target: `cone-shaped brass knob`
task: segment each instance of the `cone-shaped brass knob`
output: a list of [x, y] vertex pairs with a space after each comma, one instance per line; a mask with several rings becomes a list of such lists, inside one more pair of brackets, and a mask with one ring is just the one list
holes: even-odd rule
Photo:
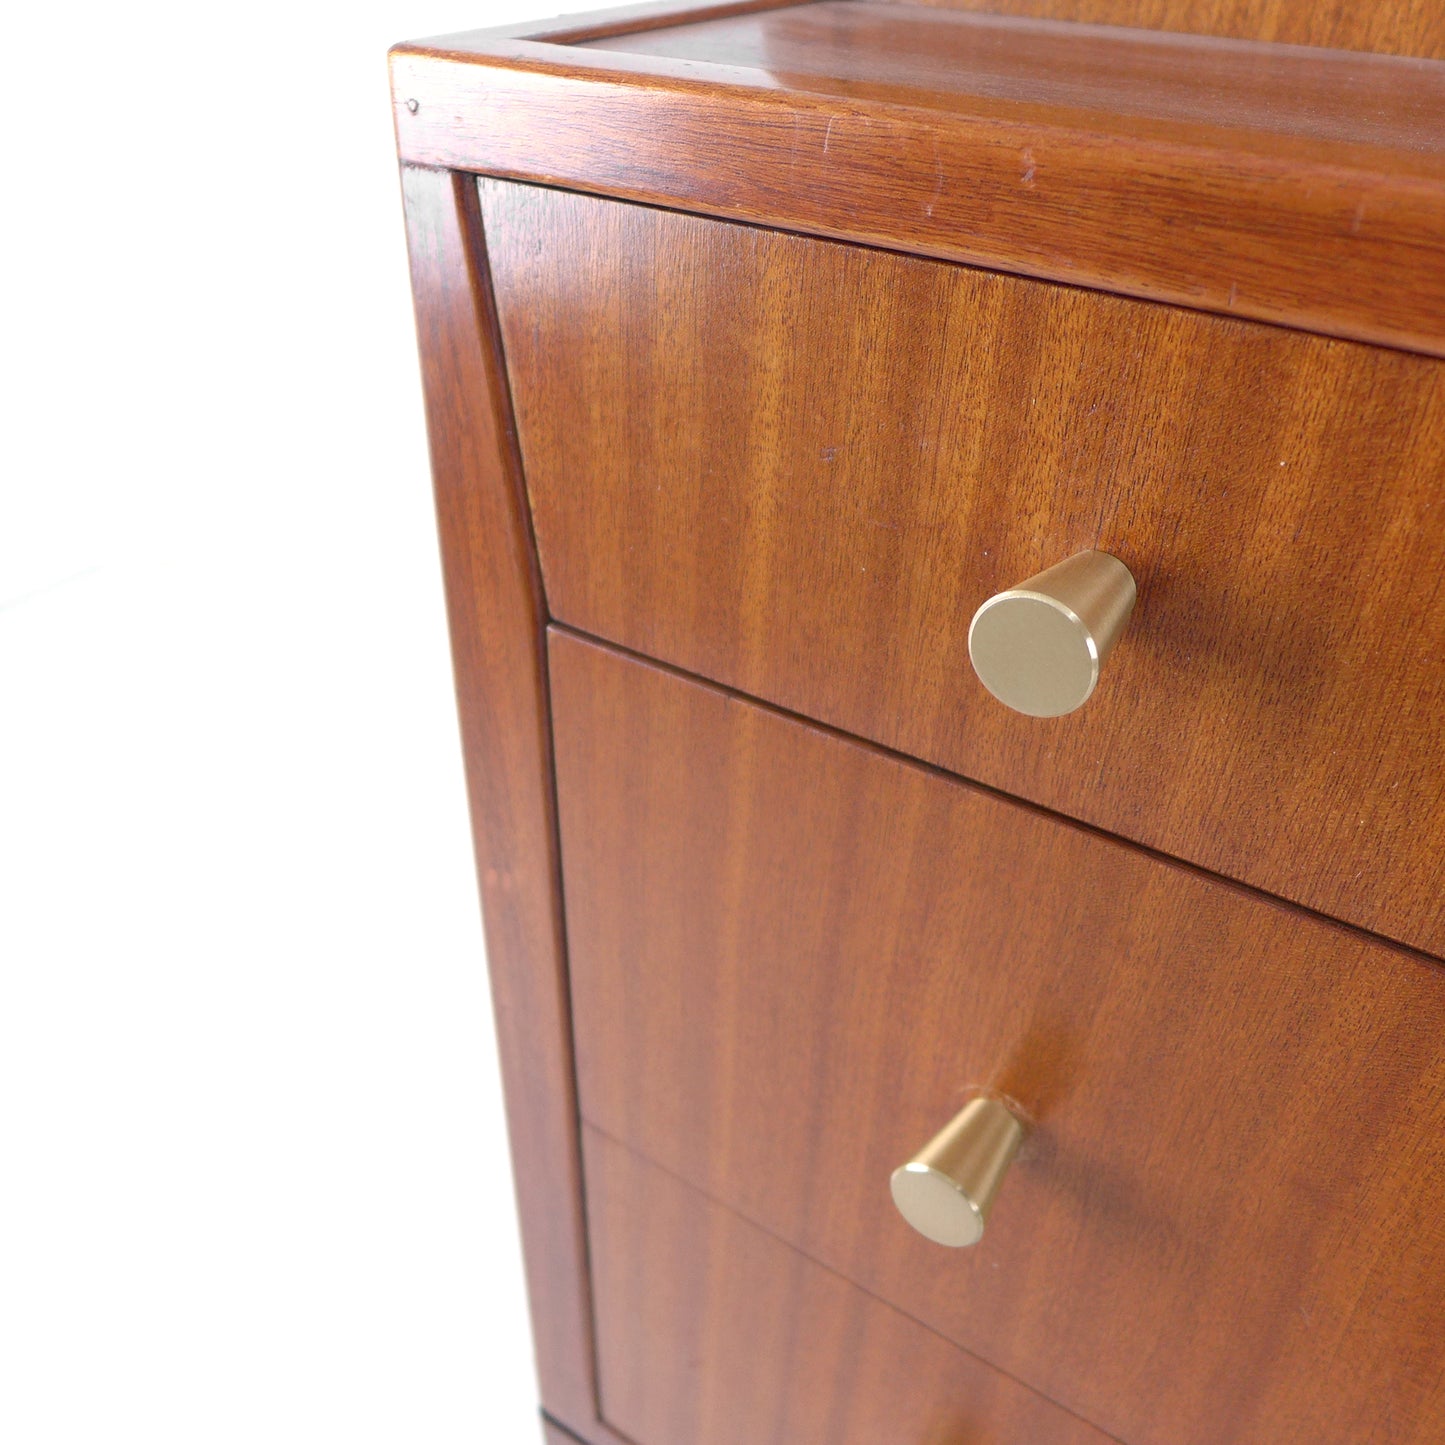
[[1006, 1172], [1025, 1136], [1024, 1126], [1005, 1104], [993, 1097], [975, 1097], [913, 1160], [894, 1171], [890, 1181], [893, 1199], [903, 1217], [914, 1229], [936, 1243], [956, 1247], [969, 1246], [980, 1241], [993, 1203]]
[[1037, 717], [1057, 717], [1077, 709], [1093, 693], [1102, 664], [1124, 629], [1134, 606], [1137, 586], [1124, 563], [1104, 552], [1084, 551], [987, 600], [974, 615], [969, 634], [970, 659], [981, 682], [995, 697], [1018, 712]]

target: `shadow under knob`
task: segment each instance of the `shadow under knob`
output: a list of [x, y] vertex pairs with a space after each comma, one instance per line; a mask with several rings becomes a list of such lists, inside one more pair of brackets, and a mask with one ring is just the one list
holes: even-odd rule
[[999, 1186], [1025, 1135], [1024, 1125], [1003, 1102], [991, 1096], [974, 1097], [911, 1161], [893, 1172], [890, 1183], [893, 1200], [906, 1221], [918, 1232], [937, 1244], [955, 1247], [969, 1246], [980, 1241]]
[[1135, 603], [1136, 585], [1127, 567], [1113, 555], [1086, 550], [987, 600], [976, 612], [969, 631], [969, 657], [981, 682], [993, 696], [1017, 712], [1036, 717], [1059, 717], [1078, 708], [1094, 691], [1103, 662], [1122, 633]]

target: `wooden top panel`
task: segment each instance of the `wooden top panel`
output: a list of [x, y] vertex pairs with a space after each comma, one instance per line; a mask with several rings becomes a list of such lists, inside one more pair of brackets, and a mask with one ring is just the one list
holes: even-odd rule
[[940, 110], [970, 111], [981, 104], [1055, 109], [1061, 121], [1156, 122], [1158, 134], [1181, 133], [1200, 126], [1436, 155], [1445, 150], [1445, 67], [1235, 42], [1207, 43], [1172, 35], [852, 0], [823, 0], [814, 4], [748, 13], [585, 41], [589, 48], [757, 70], [787, 89], [894, 102]]
[[[1445, 971], [1358, 935], [589, 642], [553, 634], [551, 674], [581, 1108], [587, 1121], [886, 1301], [1120, 1438], [1141, 1445], [1434, 1445], [1445, 1438]], [[913, 1233], [893, 1210], [887, 1180], [980, 1085], [999, 1088], [1037, 1122], [976, 1249], [944, 1250]]]
[[1271, 42], [1445, 59], [1445, 7], [1436, 0], [1253, 0], [917, 0], [950, 9], [1134, 27]]
[[391, 59], [399, 151], [409, 161], [545, 183], [972, 263], [1445, 355], [1445, 62], [1217, 40], [839, 0], [787, 8], [753, 4], [622, 15], [538, 32], [473, 33], [399, 47]]
[[[1445, 366], [1423, 358], [910, 258], [536, 188], [484, 182], [484, 206], [513, 396], [551, 615], [575, 627], [1346, 920], [1445, 955]], [[1023, 718], [991, 698], [973, 676], [966, 640], [973, 611], [991, 595], [1091, 546], [1120, 556], [1141, 586], [1135, 614], [1092, 699], [1063, 719]]]

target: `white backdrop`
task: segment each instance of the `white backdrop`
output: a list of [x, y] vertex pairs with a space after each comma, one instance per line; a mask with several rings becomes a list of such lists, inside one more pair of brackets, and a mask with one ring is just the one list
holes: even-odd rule
[[555, 11], [527, 0], [303, 4], [35, 7], [7, 19], [4, 462], [0, 477], [0, 1440], [30, 1442], [534, 1442], [535, 1396], [454, 722], [384, 64], [388, 42]]

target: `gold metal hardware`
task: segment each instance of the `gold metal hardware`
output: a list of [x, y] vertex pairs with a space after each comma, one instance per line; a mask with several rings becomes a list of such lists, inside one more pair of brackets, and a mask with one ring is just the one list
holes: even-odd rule
[[969, 657], [982, 684], [999, 700], [1016, 711], [1035, 717], [1059, 717], [1078, 708], [1093, 693], [1102, 665], [1124, 629], [1135, 603], [1136, 585], [1127, 567], [1113, 555], [1086, 550], [987, 600], [974, 615], [969, 634]]
[[1006, 1104], [991, 1096], [976, 1097], [908, 1163], [893, 1172], [890, 1183], [894, 1202], [908, 1224], [931, 1241], [953, 1247], [969, 1246], [981, 1240], [987, 1219], [1005, 1174], [1025, 1136], [1025, 1126]]

